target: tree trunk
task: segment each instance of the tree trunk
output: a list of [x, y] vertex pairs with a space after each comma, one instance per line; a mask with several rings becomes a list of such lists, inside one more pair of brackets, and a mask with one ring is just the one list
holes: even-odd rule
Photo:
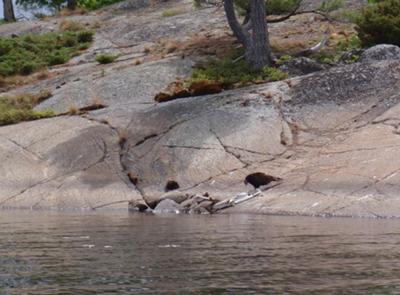
[[67, 3], [67, 8], [70, 10], [75, 10], [77, 5], [76, 0], [68, 0]]
[[250, 15], [251, 26], [252, 30], [250, 46], [246, 49], [246, 60], [257, 69], [262, 69], [263, 67], [272, 63], [271, 55], [271, 51], [269, 41], [267, 24], [266, 19], [266, 15], [265, 0], [251, 0]]
[[257, 69], [261, 69], [265, 66], [270, 65], [272, 62], [267, 26], [266, 17], [265, 0], [251, 0], [250, 9], [249, 20], [245, 22], [245, 26], [240, 24], [236, 16], [233, 0], [225, 0], [224, 3], [225, 12], [227, 17], [228, 23], [235, 36], [244, 47], [245, 49], [245, 57], [247, 62]]
[[3, 0], [4, 18], [5, 21], [14, 21], [16, 20], [15, 17], [12, 0]]

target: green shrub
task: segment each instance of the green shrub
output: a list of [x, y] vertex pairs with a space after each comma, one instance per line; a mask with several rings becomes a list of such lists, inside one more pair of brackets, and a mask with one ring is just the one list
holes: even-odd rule
[[343, 52], [344, 51], [358, 50], [362, 48], [362, 43], [360, 39], [357, 35], [352, 35], [351, 37], [345, 40], [339, 41], [337, 49]]
[[95, 10], [105, 6], [110, 5], [121, 1], [123, 0], [78, 0], [79, 6], [89, 10]]
[[100, 63], [101, 64], [106, 64], [111, 63], [119, 57], [119, 55], [111, 54], [100, 54], [96, 56], [96, 61]]
[[[279, 15], [288, 13], [294, 10], [298, 4], [300, 0], [267, 0], [266, 3], [266, 11], [268, 15]], [[242, 14], [248, 9], [250, 2], [249, 0], [235, 0], [235, 5], [238, 10], [240, 14]], [[201, 0], [196, 0], [199, 1], [203, 1]], [[197, 4], [196, 1], [195, 4]]]
[[51, 93], [48, 91], [42, 91], [35, 94], [30, 93], [26, 93], [20, 94], [13, 96], [4, 96], [0, 97], [0, 126], [3, 125], [18, 123], [18, 122], [39, 119], [44, 118], [51, 117], [55, 115], [53, 111], [49, 110], [38, 111], [32, 110], [37, 104], [51, 96]]
[[77, 35], [77, 41], [80, 43], [89, 43], [93, 41], [93, 37], [94, 33], [91, 31], [79, 31]]
[[288, 13], [294, 10], [298, 4], [299, 0], [267, 0], [267, 5], [266, 3], [267, 14], [270, 15], [279, 15]]
[[327, 13], [334, 11], [344, 6], [344, 0], [326, 0], [328, 1], [323, 1], [319, 7], [318, 6], [317, 10], [320, 11]]
[[400, 45], [400, 0], [383, 0], [369, 5], [362, 10], [361, 15], [356, 20], [358, 35], [363, 44], [367, 46], [376, 44], [385, 43]]
[[262, 70], [256, 70], [250, 66], [246, 61], [240, 61], [235, 63], [229, 59], [218, 60], [216, 59], [210, 59], [203, 63], [198, 65], [198, 67], [194, 69], [192, 76], [189, 80], [189, 82], [204, 81], [213, 81], [219, 83], [225, 87], [228, 88], [236, 84], [244, 84], [265, 81], [263, 82], [281, 80], [287, 78], [287, 74], [275, 68], [270, 67], [266, 67]]
[[0, 37], [0, 76], [10, 76], [18, 74], [22, 75], [26, 75], [49, 66], [65, 63], [71, 58], [79, 53], [82, 48], [87, 48], [93, 38], [93, 32], [83, 31], [75, 32], [67, 31], [59, 33], [50, 33], [39, 35], [27, 35], [14, 38], [4, 37]]
[[58, 50], [51, 54], [47, 57], [47, 61], [48, 65], [52, 66], [56, 65], [63, 64], [69, 60], [71, 56], [69, 56], [67, 52], [64, 52], [60, 50]]
[[276, 62], [277, 65], [282, 65], [284, 63], [293, 59], [293, 57], [289, 55], [282, 55]]

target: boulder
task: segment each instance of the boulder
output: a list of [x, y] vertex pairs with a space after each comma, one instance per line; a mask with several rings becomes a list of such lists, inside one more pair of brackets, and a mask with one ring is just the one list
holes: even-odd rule
[[161, 196], [160, 201], [168, 199], [173, 201], [179, 204], [183, 202], [188, 199], [189, 195], [187, 193], [176, 191], [170, 191], [172, 192], [168, 192]]
[[330, 67], [326, 65], [306, 57], [300, 57], [284, 62], [279, 68], [279, 69], [287, 73], [291, 76], [298, 76], [308, 74], [319, 71], [329, 68]]
[[157, 214], [172, 214], [170, 213], [177, 214], [182, 213], [184, 212], [184, 208], [177, 203], [172, 200], [168, 199], [165, 199], [158, 203], [158, 205], [154, 208], [153, 212]]
[[128, 203], [128, 210], [134, 212], [144, 212], [148, 210], [149, 210], [149, 208], [147, 204], [142, 200], [133, 200]]
[[386, 60], [395, 59], [400, 59], [400, 47], [394, 45], [386, 44], [379, 44], [368, 49], [363, 52], [360, 57], [360, 62], [370, 62]]

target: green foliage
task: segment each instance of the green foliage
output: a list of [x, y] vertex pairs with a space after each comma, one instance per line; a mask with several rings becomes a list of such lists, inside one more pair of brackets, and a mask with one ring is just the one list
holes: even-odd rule
[[362, 10], [360, 17], [356, 20], [358, 35], [363, 44], [367, 46], [375, 44], [386, 43], [397, 45], [400, 45], [400, 0], [383, 0], [369, 5]]
[[289, 55], [282, 55], [276, 62], [277, 65], [282, 65], [284, 63], [293, 59], [293, 57]]
[[[286, 14], [294, 10], [298, 4], [300, 0], [267, 0], [266, 3], [266, 7], [267, 15], [277, 15]], [[235, 0], [235, 5], [238, 10], [240, 14], [244, 14], [244, 13], [248, 8], [250, 4], [250, 0]]]
[[[48, 8], [56, 11], [60, 11], [61, 9], [66, 7], [67, 3], [67, 0], [16, 0], [16, 4], [26, 9]], [[122, 1], [123, 0], [78, 0], [77, 2], [78, 6], [89, 10], [93, 10]]]
[[111, 63], [119, 57], [119, 55], [111, 54], [100, 54], [96, 56], [96, 61], [100, 63], [101, 64], [106, 64]]
[[93, 34], [92, 32], [80, 31], [82, 32], [68, 32], [58, 33], [49, 33], [41, 35], [29, 35], [21, 36], [16, 38], [0, 37], [0, 76], [9, 76], [18, 74], [23, 75], [27, 75], [33, 72], [46, 67], [59, 64], [63, 64], [78, 53], [82, 46], [88, 46]]
[[18, 122], [39, 119], [44, 118], [51, 117], [55, 115], [53, 111], [49, 110], [38, 111], [32, 110], [37, 104], [51, 96], [51, 93], [48, 91], [42, 91], [35, 94], [30, 93], [26, 93], [20, 94], [13, 96], [4, 96], [0, 97], [0, 126], [3, 125], [18, 123]]
[[267, 0], [266, 8], [268, 16], [269, 15], [279, 15], [286, 14], [291, 12], [295, 9], [298, 4], [299, 0]]
[[323, 1], [317, 10], [320, 11], [328, 13], [336, 10], [344, 6], [344, 0], [326, 0], [328, 1]]
[[78, 4], [82, 7], [89, 10], [95, 10], [105, 6], [110, 5], [121, 1], [123, 0], [78, 0]]
[[91, 43], [93, 41], [93, 37], [94, 33], [91, 31], [81, 31], [77, 33], [77, 39], [78, 43], [82, 43], [84, 44]]
[[339, 41], [337, 49], [342, 52], [347, 51], [358, 50], [362, 48], [362, 43], [360, 39], [357, 35], [352, 35], [351, 37], [345, 40]]
[[246, 61], [240, 61], [235, 63], [229, 59], [225, 59], [219, 60], [215, 59], [211, 59], [195, 68], [189, 81], [189, 82], [204, 81], [213, 81], [219, 83], [225, 87], [229, 87], [236, 83], [243, 84], [265, 81], [275, 81], [287, 78], [287, 74], [275, 68], [267, 67], [261, 70], [254, 70]]
[[362, 48], [360, 40], [355, 34], [348, 39], [340, 41], [334, 51], [328, 51], [330, 52], [323, 51], [313, 54], [312, 58], [320, 62], [333, 65], [340, 61], [346, 63], [350, 63], [357, 62], [360, 57], [358, 51]]

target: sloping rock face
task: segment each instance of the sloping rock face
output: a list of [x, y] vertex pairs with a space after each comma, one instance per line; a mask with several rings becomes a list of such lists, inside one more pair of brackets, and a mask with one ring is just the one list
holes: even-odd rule
[[[221, 12], [210, 8], [193, 12], [191, 0], [158, 4], [156, 9], [148, 8], [148, 1], [131, 1], [131, 10], [122, 12], [118, 6], [95, 14], [72, 17], [79, 21], [97, 21], [101, 22], [93, 46], [83, 55], [75, 58], [68, 64], [50, 69], [50, 78], [17, 88], [11, 92], [32, 92], [48, 88], [54, 95], [37, 107], [40, 109], [50, 107], [62, 114], [72, 107], [83, 107], [98, 100], [109, 107], [80, 116], [64, 116], [0, 127], [0, 208], [73, 209], [128, 208], [128, 202], [137, 203], [151, 202], [160, 198], [168, 181], [176, 181], [183, 193], [207, 195], [216, 200], [228, 198], [251, 189], [242, 183], [248, 174], [262, 172], [284, 179], [257, 197], [223, 212], [247, 212], [330, 216], [400, 217], [399, 176], [400, 169], [399, 152], [400, 95], [400, 63], [395, 53], [386, 57], [334, 68], [279, 82], [258, 85], [217, 94], [176, 100], [157, 104], [153, 96], [177, 78], [189, 75], [196, 57], [164, 52], [159, 40], [174, 34], [182, 41], [207, 35], [210, 30], [219, 38], [227, 33], [226, 23]], [[98, 52], [120, 52], [121, 58], [109, 65], [99, 65], [93, 61]], [[59, 19], [46, 22], [33, 22], [31, 29], [39, 32], [56, 30]], [[162, 17], [160, 7], [167, 9], [178, 3], [183, 13], [167, 18]], [[17, 34], [22, 34], [30, 30], [27, 24], [18, 24]], [[0, 26], [0, 35], [6, 35], [13, 31], [11, 26]], [[146, 46], [151, 46], [152, 53], [146, 53]]]
[[0, 167], [0, 206], [4, 208], [57, 209], [93, 209], [105, 207], [126, 208], [126, 201], [141, 198], [123, 173], [120, 162], [120, 151], [116, 132], [104, 125], [77, 117], [63, 117], [19, 124], [0, 128], [0, 159], [2, 163]]
[[[242, 182], [246, 175], [256, 171], [260, 171], [283, 178], [283, 183], [265, 192], [263, 196], [226, 211], [238, 211], [289, 214], [355, 216], [400, 216], [400, 204], [397, 200], [395, 182], [385, 183], [387, 179], [394, 178], [400, 170], [400, 164], [389, 159], [396, 159], [400, 142], [396, 133], [398, 112], [400, 67], [399, 61], [384, 61], [373, 65], [360, 63], [286, 81], [229, 92], [219, 95], [179, 100], [135, 113], [128, 128], [129, 138], [125, 147], [123, 161], [127, 169], [142, 177], [137, 186], [147, 198], [159, 197], [167, 180], [172, 179], [177, 181], [183, 189], [200, 193], [208, 192], [212, 197], [225, 198], [246, 190]], [[388, 198], [375, 194], [379, 186], [383, 187]], [[388, 202], [392, 205], [384, 210]]]

